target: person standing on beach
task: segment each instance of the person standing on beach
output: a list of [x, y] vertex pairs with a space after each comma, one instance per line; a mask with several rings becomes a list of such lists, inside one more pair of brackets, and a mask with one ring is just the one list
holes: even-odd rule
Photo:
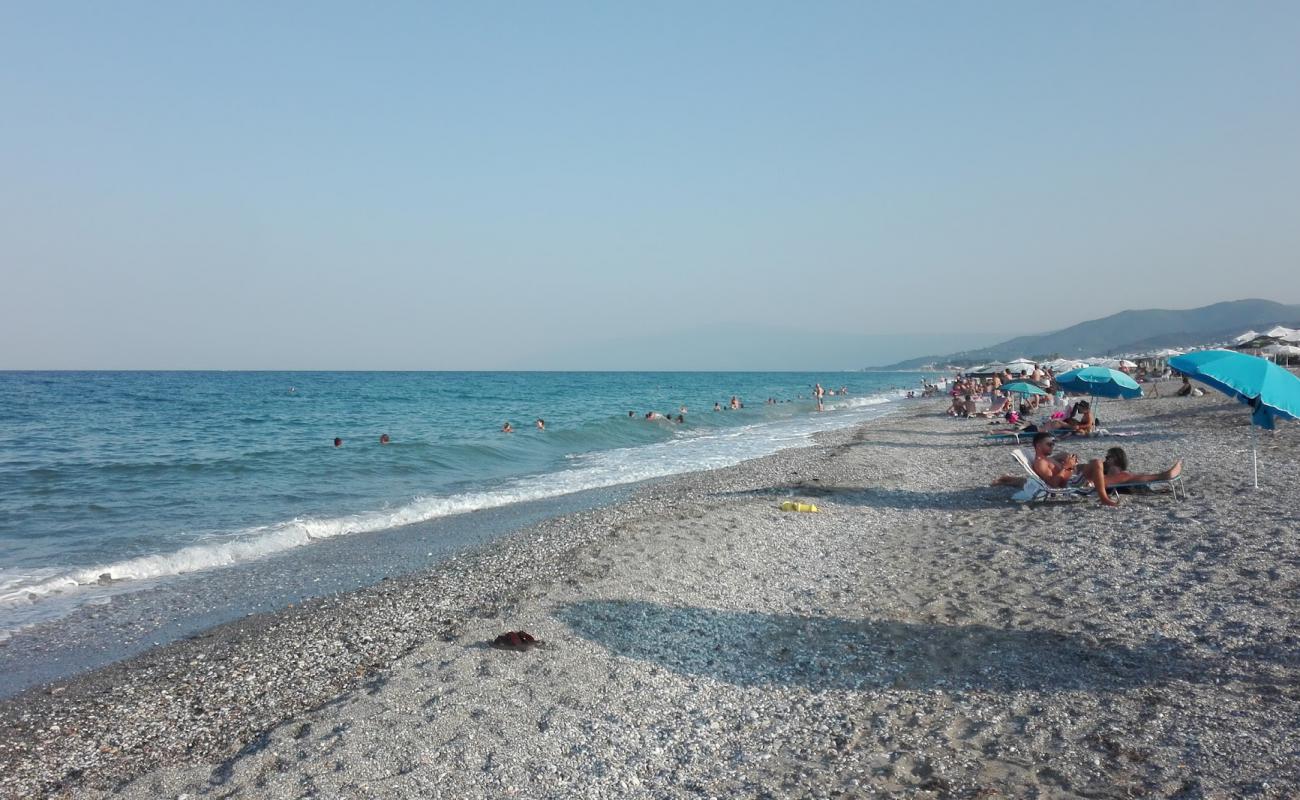
[[824, 410], [823, 399], [825, 392], [824, 388], [822, 387], [820, 383], [815, 383], [813, 393], [816, 400], [816, 411], [821, 412]]

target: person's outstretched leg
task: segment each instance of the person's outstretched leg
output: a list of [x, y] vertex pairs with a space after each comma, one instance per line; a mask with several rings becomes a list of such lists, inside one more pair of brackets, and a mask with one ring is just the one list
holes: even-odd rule
[[1147, 483], [1171, 480], [1179, 475], [1182, 469], [1182, 461], [1180, 460], [1169, 469], [1160, 473], [1136, 473], [1124, 472], [1111, 478], [1111, 483]]

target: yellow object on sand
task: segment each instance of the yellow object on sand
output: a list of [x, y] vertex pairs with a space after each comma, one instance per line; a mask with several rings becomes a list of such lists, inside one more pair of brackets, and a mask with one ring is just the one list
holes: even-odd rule
[[818, 512], [818, 508], [814, 505], [810, 504], [801, 503], [793, 501], [784, 501], [779, 508], [783, 511], [810, 512], [814, 513]]

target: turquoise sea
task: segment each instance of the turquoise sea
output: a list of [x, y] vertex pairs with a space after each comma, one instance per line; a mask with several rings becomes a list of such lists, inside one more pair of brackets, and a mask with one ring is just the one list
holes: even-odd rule
[[[475, 511], [502, 508], [725, 465], [807, 443], [814, 433], [878, 416], [922, 377], [915, 373], [596, 373], [8, 372], [0, 375], [0, 638], [89, 603], [101, 604], [180, 575], [213, 575], [240, 564], [304, 553], [324, 540], [362, 536]], [[811, 395], [813, 383], [849, 393], [826, 398], [826, 412], [817, 414]], [[644, 419], [648, 410], [677, 416], [685, 406], [684, 423]], [[726, 409], [733, 394], [743, 401], [743, 409], [713, 411], [716, 402]], [[515, 433], [501, 433], [504, 421], [511, 421]]]

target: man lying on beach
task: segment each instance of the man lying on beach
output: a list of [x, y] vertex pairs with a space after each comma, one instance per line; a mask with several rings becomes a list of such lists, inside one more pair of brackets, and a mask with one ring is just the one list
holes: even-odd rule
[[[1096, 489], [1100, 504], [1117, 507], [1117, 503], [1110, 498], [1107, 489], [1107, 477], [1102, 459], [1092, 459], [1080, 471], [1078, 457], [1073, 454], [1052, 454], [1057, 440], [1050, 432], [1039, 432], [1032, 437], [1034, 454], [1031, 466], [1036, 476], [1051, 488], [1059, 488], [1091, 486]], [[1026, 477], [1013, 475], [1002, 475], [995, 479], [991, 485], [1023, 488], [1027, 481]]]

